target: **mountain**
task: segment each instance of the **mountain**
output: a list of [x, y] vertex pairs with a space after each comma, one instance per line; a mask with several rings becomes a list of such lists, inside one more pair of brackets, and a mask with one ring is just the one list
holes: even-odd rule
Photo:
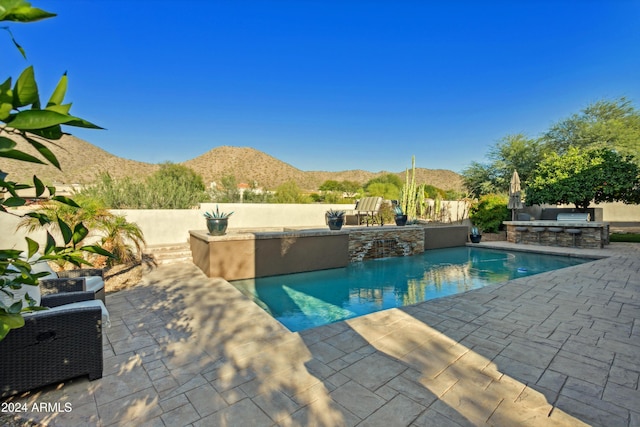
[[235, 176], [237, 182], [251, 183], [255, 181], [259, 186], [270, 189], [290, 180], [295, 181], [302, 189], [317, 189], [316, 180], [306, 172], [298, 169], [263, 152], [247, 147], [238, 147], [222, 146], [213, 149], [202, 155], [182, 163], [202, 176], [205, 182], [220, 181], [220, 178], [229, 175]]
[[[248, 183], [256, 182], [261, 188], [272, 189], [285, 182], [293, 180], [302, 188], [308, 190], [316, 190], [326, 180], [346, 180], [364, 183], [373, 178], [390, 172], [371, 172], [363, 170], [353, 170], [337, 172], [315, 171], [303, 171], [260, 151], [246, 147], [221, 146], [213, 149], [195, 158], [182, 163], [202, 176], [206, 183], [217, 181], [227, 175], [233, 175], [239, 183], [243, 182]], [[66, 134], [61, 140], [47, 144], [62, 165], [62, 171], [50, 165], [28, 164], [9, 159], [0, 158], [0, 169], [10, 174], [8, 179], [19, 182], [30, 182], [32, 175], [36, 175], [47, 184], [92, 183], [101, 172], [108, 172], [116, 179], [126, 177], [144, 178], [158, 170], [160, 165], [135, 161], [115, 156], [85, 141]], [[417, 183], [427, 183], [446, 190], [463, 190], [462, 177], [453, 171], [416, 168]], [[16, 140], [19, 149], [35, 155], [36, 151], [27, 142]], [[405, 172], [396, 173], [403, 181]]]
[[[220, 146], [198, 157], [183, 163], [201, 175], [206, 182], [219, 181], [222, 176], [233, 175], [238, 182], [251, 183], [255, 181], [261, 187], [272, 189], [285, 182], [292, 180], [296, 182], [301, 188], [309, 190], [317, 190], [322, 183], [328, 180], [334, 180], [341, 181], [346, 180], [364, 183], [375, 177], [393, 172], [382, 171], [378, 172], [371, 172], [363, 170], [351, 170], [338, 172], [316, 171], [302, 171], [261, 151], [246, 147], [240, 147]], [[449, 170], [416, 168], [416, 180], [419, 184], [425, 182], [445, 190], [462, 190], [464, 186], [461, 175]], [[404, 182], [405, 176], [405, 171], [396, 173]]]
[[[113, 155], [85, 141], [70, 135], [64, 135], [60, 140], [44, 143], [54, 153], [61, 166], [62, 171], [49, 164], [26, 163], [11, 159], [0, 158], [0, 169], [10, 174], [7, 179], [14, 181], [26, 183], [31, 182], [34, 174], [46, 184], [71, 184], [75, 183], [84, 184], [93, 182], [103, 172], [107, 172], [116, 179], [128, 176], [147, 176], [159, 169], [158, 165], [150, 164], [122, 158]], [[43, 159], [32, 146], [21, 138], [14, 137], [13, 140], [17, 142], [17, 149], [28, 153], [40, 159]]]

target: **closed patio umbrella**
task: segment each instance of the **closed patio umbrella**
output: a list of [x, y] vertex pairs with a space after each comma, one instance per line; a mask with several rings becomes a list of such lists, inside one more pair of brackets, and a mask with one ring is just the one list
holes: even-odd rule
[[515, 218], [515, 210], [523, 208], [523, 204], [521, 200], [521, 188], [519, 176], [517, 170], [514, 170], [511, 180], [510, 184], [509, 195], [508, 208], [512, 210], [512, 220], [516, 219]]

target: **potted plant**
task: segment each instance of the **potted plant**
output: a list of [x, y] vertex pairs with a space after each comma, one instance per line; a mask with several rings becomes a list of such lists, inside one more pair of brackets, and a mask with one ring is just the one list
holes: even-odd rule
[[477, 227], [476, 228], [475, 226], [471, 228], [471, 231], [469, 236], [472, 243], [479, 243], [481, 240], [482, 234], [481, 236], [480, 232]]
[[343, 227], [345, 211], [331, 209], [326, 212], [327, 222], [329, 226], [330, 230], [339, 230]]
[[215, 236], [220, 236], [225, 234], [228, 224], [228, 218], [234, 213], [232, 212], [228, 213], [220, 212], [216, 204], [216, 211], [206, 212], [205, 211], [204, 215], [206, 219], [207, 225], [208, 230], [210, 235]]
[[402, 208], [398, 205], [396, 200], [396, 204], [394, 206], [395, 218], [395, 222], [397, 226], [405, 226], [407, 222], [408, 218], [408, 216], [404, 214]]

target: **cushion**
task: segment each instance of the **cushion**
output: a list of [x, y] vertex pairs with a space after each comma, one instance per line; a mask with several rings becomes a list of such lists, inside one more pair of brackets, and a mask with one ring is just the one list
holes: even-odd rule
[[99, 276], [85, 276], [84, 279], [85, 279], [86, 287], [85, 291], [91, 291], [96, 292], [104, 288], [104, 284], [103, 279]]
[[[23, 308], [30, 306], [24, 295], [27, 294], [34, 299], [37, 306], [39, 306], [41, 302], [40, 286], [23, 285], [20, 289], [11, 289], [5, 286], [1, 292], [0, 290], [0, 300], [5, 306], [9, 307], [16, 302], [21, 301], [23, 302]], [[3, 280], [11, 277], [9, 276], [2, 276]], [[13, 296], [9, 296], [4, 291], [8, 292], [13, 294]]]
[[59, 275], [57, 275], [46, 261], [38, 261], [32, 264], [32, 273], [36, 273], [47, 272], [48, 274], [38, 279], [57, 279]]
[[91, 307], [100, 306], [102, 313], [102, 323], [108, 327], [111, 327], [110, 321], [110, 317], [108, 311], [106, 307], [102, 301], [98, 299], [99, 300], [93, 300], [77, 302], [63, 305], [55, 307], [42, 311], [38, 311], [23, 313], [25, 317], [36, 313], [64, 311], [65, 310], [77, 308]]

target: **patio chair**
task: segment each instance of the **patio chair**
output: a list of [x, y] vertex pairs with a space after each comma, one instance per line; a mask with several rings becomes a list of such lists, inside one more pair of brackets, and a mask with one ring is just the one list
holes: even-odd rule
[[91, 381], [102, 377], [103, 367], [102, 328], [104, 324], [108, 324], [108, 314], [102, 300], [95, 300], [93, 292], [69, 292], [42, 296], [41, 305], [51, 309], [24, 313], [25, 325], [20, 328], [11, 330], [0, 343], [0, 358], [2, 365], [0, 372], [0, 388], [1, 398], [48, 385], [87, 375]]
[[32, 273], [46, 272], [49, 274], [40, 278], [41, 291], [42, 295], [61, 292], [66, 292], [89, 291], [94, 293], [94, 299], [99, 299], [104, 303], [106, 303], [105, 297], [103, 269], [86, 268], [66, 271], [54, 272], [46, 261], [39, 261], [32, 264]]
[[366, 197], [360, 200], [356, 208], [356, 215], [358, 219], [358, 225], [362, 224], [363, 219], [366, 223], [368, 227], [371, 222], [372, 225], [377, 223], [382, 226], [383, 225], [383, 220], [382, 216], [379, 212], [383, 201], [383, 197]]

